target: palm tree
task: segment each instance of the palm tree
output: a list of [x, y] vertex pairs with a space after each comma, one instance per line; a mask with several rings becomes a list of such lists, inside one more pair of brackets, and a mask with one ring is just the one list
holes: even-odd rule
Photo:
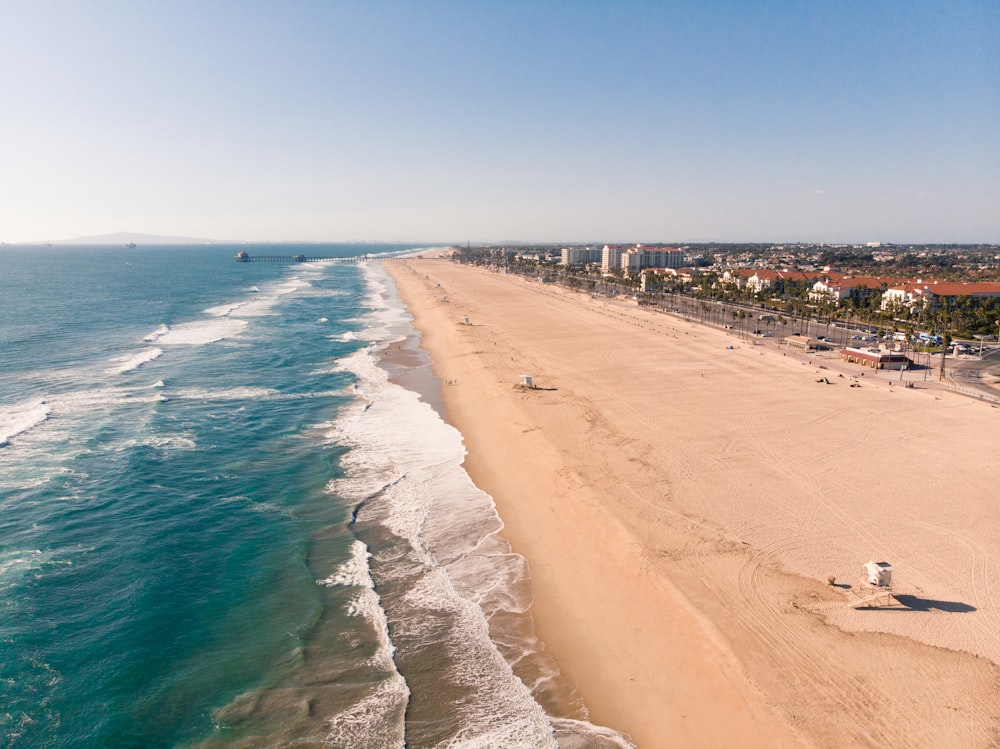
[[946, 332], [943, 337], [944, 347], [943, 347], [939, 380], [943, 381], [945, 377], [946, 365], [946, 357], [951, 344], [952, 338], [950, 333]]

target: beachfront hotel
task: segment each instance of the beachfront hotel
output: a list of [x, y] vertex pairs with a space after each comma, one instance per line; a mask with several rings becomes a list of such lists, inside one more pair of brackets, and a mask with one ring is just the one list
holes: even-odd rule
[[565, 266], [579, 266], [602, 261], [603, 250], [599, 248], [583, 247], [570, 247], [561, 249], [561, 264]]
[[982, 298], [993, 298], [1000, 297], [1000, 283], [983, 282], [977, 283], [966, 283], [919, 280], [890, 288], [883, 292], [881, 306], [883, 310], [906, 307], [912, 310], [919, 307], [932, 308], [943, 305], [949, 306], [959, 297]]
[[649, 248], [639, 244], [632, 247], [605, 245], [601, 255], [602, 271], [606, 274], [620, 269], [627, 274], [631, 275], [647, 268], [678, 268], [683, 267], [685, 258], [684, 252], [678, 248], [666, 247]]

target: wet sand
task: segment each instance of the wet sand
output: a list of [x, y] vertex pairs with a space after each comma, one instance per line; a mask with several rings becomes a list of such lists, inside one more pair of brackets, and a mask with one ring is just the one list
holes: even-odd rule
[[[539, 635], [589, 707], [592, 721], [624, 731], [641, 747], [789, 746], [986, 747], [1000, 744], [1000, 535], [995, 450], [1000, 438], [1000, 411], [925, 383], [902, 389], [889, 376], [823, 359], [763, 346], [676, 317], [436, 259], [426, 258], [386, 263], [433, 359], [447, 418], [464, 434], [469, 474], [497, 503], [509, 543], [529, 560], [536, 597], [532, 612]], [[897, 597], [891, 607], [858, 609], [860, 567], [874, 555], [893, 563]], [[517, 387], [521, 374], [532, 374], [536, 389]]]

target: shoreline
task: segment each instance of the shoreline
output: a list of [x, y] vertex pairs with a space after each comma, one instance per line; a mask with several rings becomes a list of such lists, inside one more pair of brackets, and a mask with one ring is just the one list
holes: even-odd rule
[[[741, 342], [732, 362], [715, 360], [732, 337], [676, 318], [602, 302], [441, 260], [409, 259], [384, 264], [412, 315], [439, 382], [445, 411], [467, 445], [466, 469], [477, 485], [494, 497], [509, 544], [529, 561], [536, 598], [531, 610], [539, 636], [590, 709], [590, 721], [625, 732], [640, 746], [812, 746], [856, 744], [866, 735], [884, 746], [987, 746], [1000, 720], [990, 705], [997, 697], [996, 654], [967, 647], [969, 636], [996, 626], [998, 612], [989, 609], [996, 583], [983, 577], [996, 548], [949, 528], [955, 546], [982, 547], [978, 593], [966, 626], [941, 636], [933, 627], [952, 624], [959, 610], [922, 612], [935, 623], [909, 632], [898, 612], [856, 616], [842, 590], [823, 584], [828, 573], [847, 581], [878, 538], [824, 496], [827, 481], [812, 489], [781, 465], [783, 452], [801, 450], [801, 428], [783, 436], [781, 421], [746, 405], [762, 398], [782, 409], [808, 394], [802, 382], [815, 371], [806, 364]], [[901, 434], [923, 409], [936, 408], [998, 433], [990, 420], [949, 394], [929, 399], [930, 390], [877, 387], [871, 379], [858, 389], [819, 387], [809, 378], [820, 409], [841, 432], [865, 431], [842, 449], [859, 474], [878, 477], [877, 467], [861, 465], [875, 426], [863, 413], [873, 409]], [[911, 685], [886, 675], [894, 662], [934, 676], [929, 685]], [[776, 507], [746, 494], [742, 482], [773, 488]], [[538, 391], [515, 388], [518, 373], [534, 373]], [[888, 545], [896, 560], [910, 561], [900, 537]], [[923, 600], [960, 604], [969, 600], [968, 590], [938, 599]], [[819, 506], [832, 520], [824, 524], [804, 502]], [[656, 361], [651, 373], [635, 365], [635, 358]], [[626, 383], [635, 383], [645, 398], [630, 397]], [[922, 533], [933, 536], [941, 526], [929, 521]], [[888, 497], [885, 507], [898, 505], [906, 494]], [[671, 379], [670, 389], [655, 389], [663, 375]], [[761, 512], [774, 514], [773, 522], [759, 522]], [[761, 455], [775, 465], [755, 466]], [[844, 404], [851, 394], [858, 414]], [[837, 433], [823, 439], [838, 446]]]

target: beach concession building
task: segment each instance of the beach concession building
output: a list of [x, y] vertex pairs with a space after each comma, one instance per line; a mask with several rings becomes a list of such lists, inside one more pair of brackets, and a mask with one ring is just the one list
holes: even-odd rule
[[807, 352], [817, 350], [823, 343], [817, 339], [810, 336], [796, 334], [787, 336], [782, 339], [785, 344], [796, 348], [800, 348]]
[[844, 361], [860, 364], [875, 369], [885, 369], [896, 370], [909, 368], [911, 363], [906, 354], [875, 349], [864, 349], [849, 347], [842, 350], [841, 354]]

